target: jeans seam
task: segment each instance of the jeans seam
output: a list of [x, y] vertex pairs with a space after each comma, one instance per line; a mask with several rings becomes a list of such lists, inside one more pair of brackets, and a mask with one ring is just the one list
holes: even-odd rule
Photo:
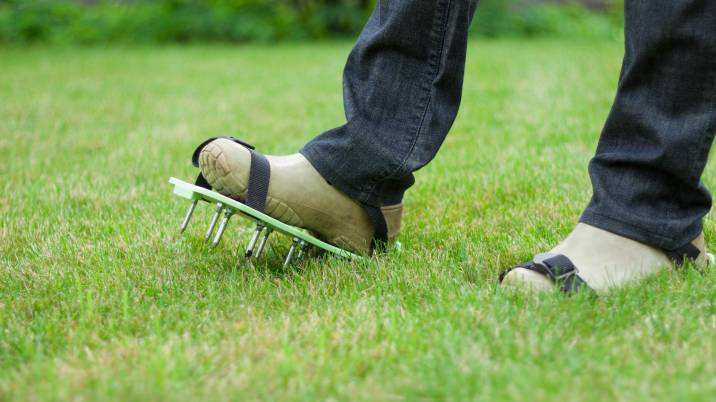
[[440, 72], [441, 63], [444, 53], [447, 27], [448, 25], [452, 3], [451, 0], [447, 0], [442, 18], [443, 18], [442, 25], [439, 33], [441, 34], [440, 41], [440, 46], [438, 51], [434, 58], [432, 65], [433, 70], [431, 74], [430, 83], [427, 88], [428, 98], [425, 106], [421, 115], [419, 124], [417, 128], [416, 133], [409, 149], [406, 155], [398, 168], [393, 171], [389, 176], [393, 175], [397, 172], [404, 168], [410, 156], [413, 152], [424, 126], [425, 120], [427, 116], [429, 108], [432, 103], [432, 91], [433, 83]]
[[[381, 178], [374, 179], [367, 187], [367, 199], [371, 198], [379, 182], [387, 178], [391, 177], [404, 168], [410, 156], [414, 150], [423, 127], [429, 108], [432, 103], [432, 91], [433, 83], [440, 71], [441, 62], [444, 52], [446, 32], [450, 14], [451, 4], [451, 0], [447, 0], [444, 7], [437, 5], [445, 10], [436, 17], [442, 20], [437, 30], [439, 44], [439, 48], [437, 52], [433, 51], [430, 57], [430, 63], [431, 71], [428, 72], [428, 79], [423, 82], [424, 92], [428, 95], [419, 117], [419, 122], [412, 140], [406, 153], [399, 165], [394, 169], [385, 173]], [[436, 20], [434, 25], [438, 25]], [[432, 33], [436, 33], [435, 29]]]

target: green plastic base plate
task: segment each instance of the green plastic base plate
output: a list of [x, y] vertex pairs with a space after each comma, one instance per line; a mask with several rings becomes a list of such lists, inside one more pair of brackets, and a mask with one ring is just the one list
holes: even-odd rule
[[[293, 238], [293, 244], [286, 259], [284, 266], [291, 262], [295, 251], [301, 257], [304, 248], [310, 245], [326, 251], [337, 256], [348, 258], [361, 258], [360, 256], [327, 243], [311, 235], [307, 231], [281, 222], [242, 203], [218, 193], [172, 177], [168, 181], [174, 185], [174, 194], [193, 201], [181, 227], [182, 232], [185, 230], [198, 202], [203, 201], [216, 205], [217, 208], [206, 236], [207, 241], [213, 234], [214, 228], [222, 211], [225, 216], [215, 236], [214, 245], [218, 244], [228, 221], [234, 215], [243, 217], [256, 223], [256, 229], [246, 250], [246, 257], [258, 256], [261, 252], [268, 236], [271, 232], [278, 232]], [[263, 238], [258, 240], [262, 232]]]

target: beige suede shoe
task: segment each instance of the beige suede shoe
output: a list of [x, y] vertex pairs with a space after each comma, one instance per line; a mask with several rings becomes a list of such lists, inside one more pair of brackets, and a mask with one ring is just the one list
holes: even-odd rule
[[[675, 264], [664, 251], [580, 222], [566, 239], [548, 253], [536, 256], [533, 263], [543, 263], [535, 269], [518, 267], [506, 272], [501, 281], [501, 285], [537, 291], [549, 291], [555, 288], [555, 281], [543, 272], [545, 269], [543, 261], [547, 261], [547, 270], [562, 276], [559, 281], [567, 280], [567, 287], [576, 289], [584, 284], [598, 293], [606, 293], [612, 290], [637, 281], [665, 269], [674, 268]], [[705, 252], [704, 236], [702, 234], [692, 242], [699, 254], [694, 261], [697, 266], [706, 267], [714, 258]], [[569, 259], [555, 265], [554, 256], [563, 255]], [[570, 274], [570, 267], [565, 267], [571, 263], [576, 270]]]
[[[287, 224], [307, 229], [323, 240], [354, 252], [369, 253], [374, 233], [373, 223], [361, 204], [355, 201], [329, 184], [300, 153], [286, 156], [267, 156], [271, 169], [271, 173], [265, 211], [269, 215]], [[202, 174], [216, 192], [244, 201], [247, 193], [251, 161], [251, 152], [246, 148], [230, 140], [220, 138], [209, 143], [200, 152], [199, 163]], [[401, 204], [381, 208], [387, 224], [389, 242], [394, 241], [400, 231], [403, 207]]]

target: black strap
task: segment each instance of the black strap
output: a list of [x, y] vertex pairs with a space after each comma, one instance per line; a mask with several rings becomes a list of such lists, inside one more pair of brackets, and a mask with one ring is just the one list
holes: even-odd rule
[[386, 221], [381, 209], [382, 208], [366, 204], [362, 205], [373, 223], [374, 233], [371, 243], [371, 253], [373, 253], [377, 250], [384, 250], [388, 242], [388, 230]]
[[573, 294], [581, 290], [592, 290], [578, 274], [578, 270], [567, 256], [561, 255], [554, 255], [544, 259], [535, 258], [536, 261], [532, 261], [509, 269], [505, 271], [500, 275], [499, 282], [501, 283], [508, 273], [517, 268], [522, 268], [536, 272], [547, 277], [566, 294]]
[[[199, 156], [204, 147], [216, 139], [228, 139], [248, 149], [251, 153], [251, 161], [247, 194], [246, 200], [244, 204], [260, 212], [265, 212], [266, 202], [268, 194], [271, 172], [270, 164], [267, 158], [263, 155], [256, 151], [254, 146], [231, 136], [217, 136], [206, 140], [199, 145], [195, 150], [192, 156], [192, 165], [199, 168]], [[195, 184], [204, 188], [211, 189], [211, 186], [201, 173], [197, 177]]]
[[265, 211], [269, 187], [271, 172], [270, 163], [266, 157], [254, 150], [251, 150], [251, 161], [247, 194], [245, 204], [250, 207], [262, 213]]
[[692, 260], [696, 260], [702, 252], [698, 248], [691, 243], [689, 243], [684, 246], [678, 248], [674, 250], [664, 250], [667, 256], [673, 261], [675, 265], [679, 266], [684, 264], [687, 259]]

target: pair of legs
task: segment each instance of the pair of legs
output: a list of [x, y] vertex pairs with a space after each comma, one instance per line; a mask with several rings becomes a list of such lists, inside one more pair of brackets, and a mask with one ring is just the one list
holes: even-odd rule
[[[616, 99], [605, 125], [595, 156], [588, 165], [594, 193], [573, 234], [557, 251], [579, 261], [580, 269], [591, 264], [585, 250], [598, 248], [600, 242], [614, 255], [609, 264], [648, 264], [667, 262], [669, 253], [686, 249], [702, 234], [703, 218], [711, 207], [711, 197], [700, 180], [716, 128], [716, 3], [709, 0], [626, 0], [626, 50]], [[344, 74], [345, 125], [326, 132], [306, 144], [294, 162], [300, 165], [304, 157], [317, 174], [353, 202], [378, 208], [400, 204], [406, 190], [414, 184], [413, 173], [433, 160], [454, 121], [460, 104], [469, 28], [477, 5], [477, 0], [380, 0], [349, 57]], [[530, 278], [533, 273], [517, 271], [513, 277]], [[586, 279], [601, 288], [600, 279]]]

